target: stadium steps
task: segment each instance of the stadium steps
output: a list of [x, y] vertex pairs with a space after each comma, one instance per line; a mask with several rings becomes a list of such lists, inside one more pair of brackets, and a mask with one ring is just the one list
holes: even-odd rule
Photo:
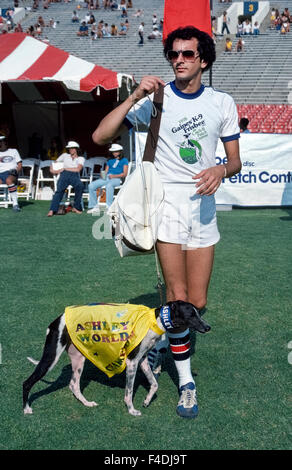
[[[80, 25], [71, 23], [72, 11], [76, 9], [77, 3], [52, 3], [47, 11], [41, 7], [35, 12], [30, 12], [22, 23], [24, 31], [28, 26], [36, 23], [39, 15], [43, 16], [46, 23], [52, 18], [59, 22], [56, 28], [45, 28], [43, 38], [47, 37], [52, 45], [59, 47], [72, 54], [112, 70], [133, 75], [138, 83], [145, 74], [156, 74], [166, 81], [173, 80], [173, 74], [170, 67], [164, 58], [160, 40], [148, 41], [147, 36], [152, 30], [152, 14], [156, 13], [159, 21], [163, 16], [163, 0], [134, 0], [134, 8], [127, 11], [130, 24], [130, 28], [126, 37], [106, 38], [93, 41], [88, 37], [78, 38], [76, 33]], [[292, 72], [291, 52], [292, 48], [292, 31], [285, 36], [281, 36], [279, 32], [268, 28], [265, 33], [255, 37], [244, 37], [245, 44], [243, 53], [224, 53], [225, 36], [220, 42], [219, 38], [216, 46], [217, 58], [212, 71], [212, 85], [216, 88], [229, 92], [234, 98], [237, 103], [288, 103], [288, 97], [291, 90]], [[120, 16], [120, 12], [101, 9], [92, 11], [97, 22], [102, 19], [110, 25], [114, 22], [118, 27], [123, 20]], [[274, 7], [282, 11], [287, 7], [292, 11], [292, 0], [275, 1]], [[144, 46], [138, 46], [138, 28], [140, 21], [144, 21]], [[217, 16], [229, 6], [214, 0], [213, 5], [213, 13]], [[138, 8], [143, 9], [144, 13], [143, 17], [137, 18], [132, 15]], [[85, 16], [87, 9], [83, 8], [78, 14], [82, 20]], [[209, 76], [208, 71], [203, 77], [203, 83], [209, 84]], [[269, 26], [269, 14], [262, 25]], [[234, 49], [237, 39], [233, 37]]]

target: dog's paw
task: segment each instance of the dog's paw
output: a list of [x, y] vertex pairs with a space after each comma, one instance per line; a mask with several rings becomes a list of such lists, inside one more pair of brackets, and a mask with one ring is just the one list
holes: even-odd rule
[[141, 416], [142, 414], [139, 410], [133, 409], [132, 409], [128, 411], [130, 412], [129, 413], [133, 416]]
[[32, 408], [28, 405], [26, 405], [23, 411], [24, 413], [24, 415], [31, 414], [33, 414], [33, 412]]
[[93, 401], [89, 402], [87, 401], [85, 404], [84, 402], [85, 406], [90, 407], [98, 406], [98, 404], [97, 403]]

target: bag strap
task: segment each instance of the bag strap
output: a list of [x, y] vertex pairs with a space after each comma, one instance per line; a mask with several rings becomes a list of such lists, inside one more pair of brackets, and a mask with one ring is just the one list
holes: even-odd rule
[[153, 162], [157, 145], [159, 131], [161, 118], [163, 101], [164, 91], [164, 87], [160, 84], [158, 91], [154, 95], [153, 105], [156, 112], [154, 116], [152, 113], [150, 125], [144, 150], [143, 161], [148, 161]]

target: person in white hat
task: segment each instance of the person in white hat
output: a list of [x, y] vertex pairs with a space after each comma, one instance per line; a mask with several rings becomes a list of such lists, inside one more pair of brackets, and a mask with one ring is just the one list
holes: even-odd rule
[[65, 191], [70, 184], [73, 188], [75, 193], [74, 201], [74, 205], [72, 212], [79, 214], [82, 214], [82, 207], [81, 202], [83, 190], [83, 184], [80, 179], [80, 173], [83, 167], [85, 159], [81, 156], [80, 147], [78, 143], [74, 141], [69, 141], [65, 148], [69, 151], [59, 156], [56, 161], [57, 165], [52, 163], [50, 170], [52, 174], [60, 174], [57, 185], [57, 190], [53, 197], [48, 215], [46, 216], [51, 217], [58, 212], [59, 205], [63, 197]]
[[128, 168], [128, 160], [122, 155], [123, 147], [119, 144], [113, 143], [109, 149], [111, 156], [107, 163], [105, 171], [105, 179], [100, 178], [90, 183], [89, 188], [89, 200], [87, 213], [96, 215], [99, 214], [99, 209], [97, 199], [97, 194], [96, 192], [98, 188], [105, 187], [106, 191], [106, 204], [109, 208], [113, 201], [114, 195], [114, 187], [121, 185], [121, 178], [125, 178], [127, 176]]
[[17, 188], [17, 177], [22, 167], [22, 162], [21, 158], [17, 149], [12, 148], [8, 148], [6, 135], [0, 133], [0, 184], [7, 184], [8, 188], [9, 194], [11, 198], [13, 206], [12, 208], [14, 212], [20, 212], [21, 210], [18, 205]]

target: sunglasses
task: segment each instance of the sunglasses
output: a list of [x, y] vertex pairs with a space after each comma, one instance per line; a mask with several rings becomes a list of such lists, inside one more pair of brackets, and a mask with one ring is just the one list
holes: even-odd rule
[[199, 55], [198, 51], [188, 50], [177, 50], [179, 51], [173, 50], [169, 50], [167, 53], [167, 58], [170, 62], [178, 60], [180, 54], [182, 54], [183, 58], [187, 60], [195, 60]]

